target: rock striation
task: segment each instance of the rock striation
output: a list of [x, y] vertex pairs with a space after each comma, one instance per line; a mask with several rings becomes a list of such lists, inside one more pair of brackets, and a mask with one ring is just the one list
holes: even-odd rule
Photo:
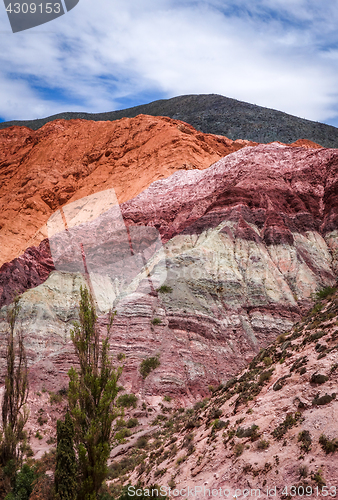
[[[148, 445], [147, 456], [139, 467], [130, 467], [131, 476], [124, 483], [158, 484], [166, 488], [186, 489], [177, 498], [185, 498], [188, 485], [196, 498], [204, 499], [203, 489], [213, 491], [213, 498], [254, 497], [291, 498], [305, 494], [311, 498], [316, 498], [318, 494], [335, 496], [338, 471], [338, 433], [336, 424], [338, 413], [337, 389], [338, 381], [338, 333], [337, 326], [338, 298], [337, 293], [327, 299], [323, 298], [293, 329], [260, 352], [244, 370], [240, 372], [225, 385], [218, 387], [209, 398], [199, 402], [184, 413], [179, 411], [175, 401], [156, 405], [163, 415], [155, 421], [161, 427]], [[126, 464], [132, 453], [122, 458]], [[162, 441], [157, 445], [160, 436]]]
[[[156, 181], [134, 198], [104, 212], [92, 222], [59, 232], [49, 243], [57, 242], [64, 260], [57, 260], [57, 268], [43, 284], [24, 293], [22, 299], [22, 320], [28, 335], [27, 344], [30, 354], [31, 372], [37, 386], [59, 387], [67, 382], [66, 368], [74, 362], [69, 333], [76, 311], [80, 285], [90, 278], [96, 293], [100, 316], [100, 329], [107, 323], [106, 311], [110, 306], [117, 310], [111, 342], [113, 354], [126, 353], [126, 361], [123, 382], [127, 389], [146, 399], [169, 393], [186, 403], [207, 394], [207, 386], [225, 382], [251, 359], [263, 347], [291, 327], [311, 304], [313, 292], [336, 283], [338, 232], [338, 151], [287, 146], [274, 143], [244, 148], [226, 156], [205, 170], [180, 170], [167, 178]], [[129, 263], [124, 277], [107, 259], [119, 253], [117, 231], [121, 220], [128, 230], [132, 244], [138, 233], [140, 252], [145, 260], [129, 277]], [[105, 267], [80, 274], [70, 267], [73, 253], [69, 235], [84, 243], [84, 251], [94, 262], [98, 254]], [[139, 372], [140, 363], [144, 358], [158, 355], [162, 364], [143, 381]], [[144, 252], [156, 240], [155, 233], [160, 234], [162, 246], [149, 253]], [[11, 285], [3, 280], [3, 288], [8, 290]], [[5, 324], [2, 320], [1, 331], [5, 332]]]

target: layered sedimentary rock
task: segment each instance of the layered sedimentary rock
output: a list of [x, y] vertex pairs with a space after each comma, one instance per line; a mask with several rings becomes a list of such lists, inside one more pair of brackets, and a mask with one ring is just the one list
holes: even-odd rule
[[[93, 288], [100, 315], [100, 328], [104, 328], [107, 321], [106, 311], [111, 307], [117, 310], [111, 342], [113, 354], [123, 352], [127, 356], [123, 379], [125, 386], [143, 397], [169, 393], [186, 400], [203, 395], [208, 385], [225, 381], [277, 335], [289, 329], [311, 303], [311, 295], [323, 287], [334, 284], [336, 280], [338, 233], [338, 150], [294, 148], [274, 144], [265, 146], [248, 147], [229, 155], [205, 170], [178, 171], [166, 179], [157, 181], [135, 198], [104, 212], [92, 222], [65, 227], [50, 238], [56, 269], [42, 285], [25, 293], [22, 299], [22, 316], [30, 355], [31, 375], [37, 385], [61, 386], [66, 383], [66, 370], [74, 361], [69, 332], [79, 298], [79, 287], [86, 282]], [[143, 381], [138, 367], [144, 358], [158, 355], [162, 364]], [[73, 266], [80, 245], [88, 261], [81, 275]], [[153, 246], [158, 234], [161, 238], [162, 247]]]
[[127, 118], [114, 122], [92, 122], [85, 120], [55, 120], [35, 132], [25, 127], [12, 127], [0, 131], [0, 266], [23, 253], [27, 247], [39, 244], [47, 235], [45, 224], [54, 211], [66, 203], [105, 189], [114, 188], [120, 203], [134, 197], [157, 179], [168, 176], [178, 169], [204, 169], [222, 157], [247, 145], [248, 141], [231, 141], [227, 138], [198, 132], [188, 124], [167, 118], [141, 115], [131, 119]]

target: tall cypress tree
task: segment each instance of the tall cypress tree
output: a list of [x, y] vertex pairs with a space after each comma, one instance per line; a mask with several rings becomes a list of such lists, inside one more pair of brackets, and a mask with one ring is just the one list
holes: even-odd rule
[[74, 424], [68, 411], [65, 417], [65, 421], [57, 420], [57, 450], [56, 459], [55, 484], [56, 500], [76, 500], [77, 484], [76, 478], [77, 470], [76, 460], [73, 440], [74, 438]]
[[118, 387], [117, 383], [122, 371], [121, 367], [115, 369], [109, 351], [110, 347], [109, 340], [114, 314], [110, 315], [106, 336], [100, 337], [95, 309], [91, 296], [86, 288], [81, 288], [80, 319], [71, 332], [71, 336], [80, 367], [78, 372], [73, 367], [69, 372], [69, 385], [68, 398], [70, 411], [75, 427], [75, 442], [77, 454], [79, 487], [78, 496], [79, 500], [96, 500], [98, 492], [108, 472], [107, 463], [111, 448], [112, 426], [113, 422], [120, 412], [115, 403]]
[[2, 441], [0, 445], [0, 464], [5, 467], [5, 474], [12, 481], [15, 477], [16, 471], [21, 465], [22, 457], [26, 450], [26, 433], [24, 430], [29, 414], [26, 404], [29, 390], [28, 381], [27, 359], [24, 344], [24, 338], [22, 330], [16, 326], [20, 309], [19, 301], [20, 297], [17, 296], [7, 310], [7, 321], [9, 328], [6, 341], [6, 355], [7, 367], [5, 379], [5, 388], [2, 406], [2, 426], [3, 432]]

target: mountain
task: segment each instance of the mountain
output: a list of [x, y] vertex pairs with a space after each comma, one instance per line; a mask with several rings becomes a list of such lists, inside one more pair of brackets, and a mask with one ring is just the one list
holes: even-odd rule
[[120, 203], [134, 197], [157, 179], [168, 176], [178, 169], [205, 169], [222, 157], [247, 145], [245, 141], [232, 141], [226, 138], [198, 132], [190, 126], [182, 122], [164, 117], [140, 116], [131, 119], [127, 118], [113, 122], [95, 122], [84, 120], [58, 120], [48, 123], [35, 132], [21, 126], [0, 130], [0, 266], [23, 253], [29, 246], [38, 245], [47, 235], [46, 222], [55, 211], [65, 204], [93, 193], [113, 188]]
[[[100, 329], [105, 327], [109, 306], [117, 310], [111, 342], [113, 354], [126, 353], [126, 367], [122, 383], [140, 396], [152, 398], [167, 394], [186, 404], [206, 395], [208, 385], [224, 383], [248, 363], [259, 350], [292, 327], [312, 303], [312, 294], [324, 287], [335, 285], [337, 266], [337, 214], [338, 150], [292, 147], [276, 143], [243, 148], [228, 155], [206, 169], [179, 170], [166, 178], [154, 182], [134, 198], [107, 210], [91, 222], [86, 223], [74, 212], [82, 210], [80, 200], [64, 206], [65, 219], [80, 221], [78, 225], [62, 226], [61, 217], [54, 219], [59, 230], [38, 248], [28, 249], [24, 255], [0, 268], [1, 300], [7, 304], [16, 289], [24, 293], [21, 300], [22, 321], [29, 335], [27, 341], [31, 373], [36, 388], [53, 390], [67, 383], [67, 370], [74, 358], [69, 332], [76, 315], [80, 287], [86, 279], [79, 248], [83, 246], [100, 316]], [[161, 366], [144, 381], [138, 369], [143, 359], [159, 355]], [[31, 281], [38, 273], [42, 284], [32, 289]], [[0, 330], [5, 330], [5, 308], [3, 308]], [[56, 268], [48, 277], [49, 265]]]
[[15, 121], [0, 123], [0, 129], [7, 128], [14, 125], [23, 126], [36, 130], [45, 124], [56, 119], [82, 119], [98, 121], [112, 121], [127, 117], [131, 118], [141, 114], [156, 116], [165, 116], [183, 121], [188, 123], [201, 132], [225, 136], [233, 140], [242, 139], [263, 143], [278, 141], [285, 143], [292, 143], [299, 139], [307, 139], [328, 148], [338, 148], [338, 129], [332, 126], [304, 119], [279, 111], [251, 104], [215, 94], [201, 95], [189, 95], [160, 100], [123, 110], [103, 113], [79, 113], [65, 112], [42, 119], [23, 121]]

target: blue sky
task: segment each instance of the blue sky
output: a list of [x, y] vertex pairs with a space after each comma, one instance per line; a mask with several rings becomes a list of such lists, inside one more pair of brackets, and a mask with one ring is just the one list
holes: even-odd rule
[[65, 111], [104, 112], [184, 94], [217, 93], [240, 100], [284, 111], [294, 115], [338, 126], [338, 0], [256, 0], [203, 0], [80, 0], [79, 4], [67, 14], [45, 25], [15, 34], [11, 32], [4, 5], [0, 4], [0, 120], [33, 119]]

